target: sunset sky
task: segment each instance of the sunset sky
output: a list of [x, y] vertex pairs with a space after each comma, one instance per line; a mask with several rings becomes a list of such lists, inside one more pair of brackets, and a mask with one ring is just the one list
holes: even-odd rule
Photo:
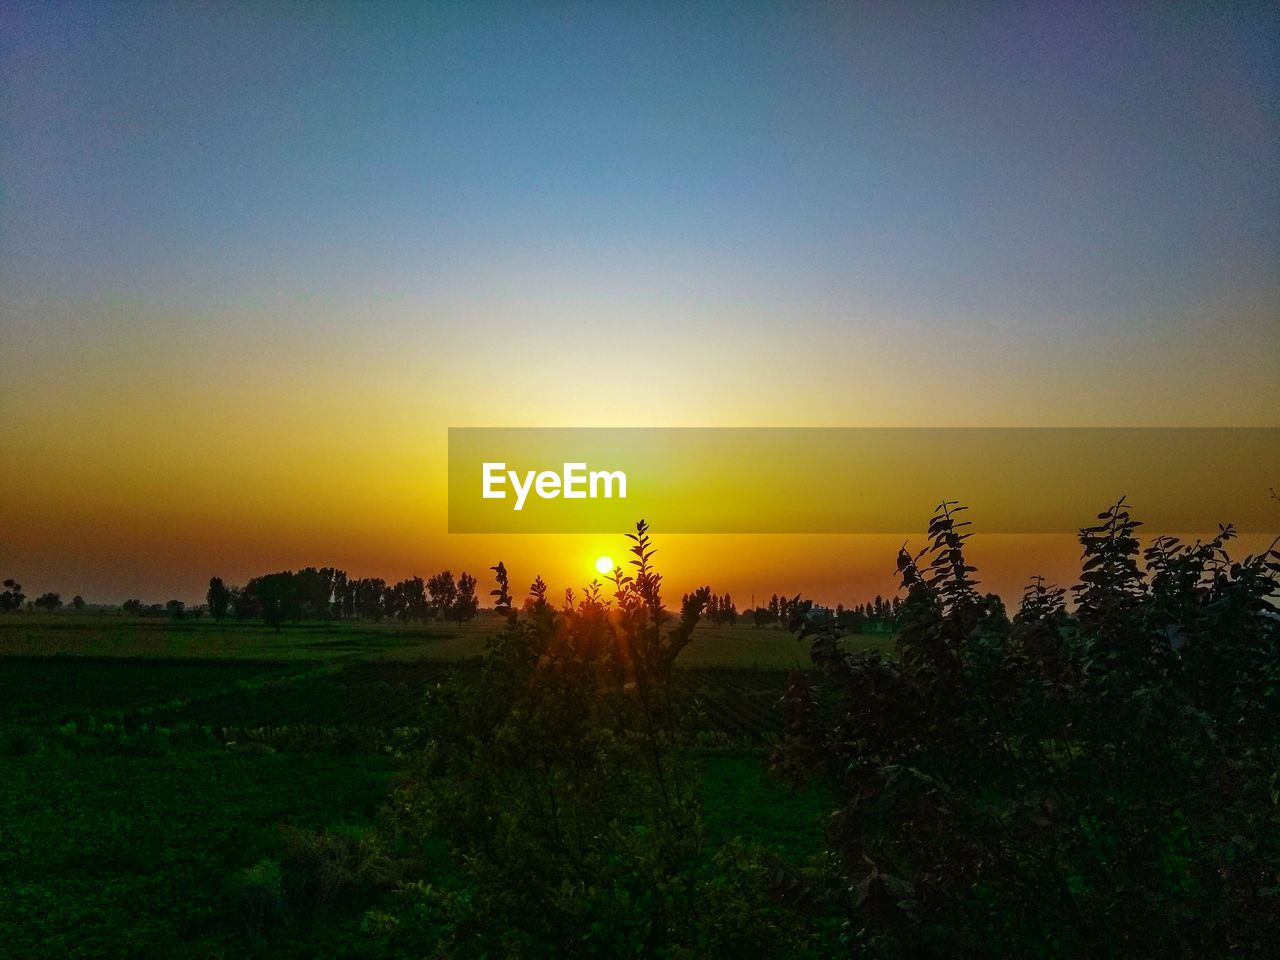
[[[237, 583], [263, 571], [321, 563], [390, 579], [506, 563], [521, 586], [539, 572], [558, 590], [591, 578], [599, 554], [623, 555], [622, 538], [447, 534], [445, 448], [449, 426], [1278, 426], [1280, 411], [1280, 8], [1032, 4], [995, 6], [782, 4], [16, 4], [0, 11], [0, 577], [94, 601], [200, 599], [211, 574]], [[847, 603], [891, 590], [896, 536], [664, 536], [654, 530], [673, 592], [707, 581], [744, 604], [780, 589]], [[974, 549], [987, 586], [1012, 594], [1033, 572], [1070, 582], [1078, 548], [1061, 536], [981, 538]]]

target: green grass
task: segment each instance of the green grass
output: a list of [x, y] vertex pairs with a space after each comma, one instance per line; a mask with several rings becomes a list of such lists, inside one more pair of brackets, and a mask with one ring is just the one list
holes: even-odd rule
[[184, 660], [176, 661], [56, 657], [0, 660], [0, 721], [44, 720], [61, 723], [88, 715], [99, 717], [116, 715], [171, 701], [176, 697], [188, 698], [211, 694], [234, 685], [286, 671], [289, 665], [256, 661]]
[[832, 812], [832, 798], [825, 790], [815, 787], [792, 789], [770, 774], [759, 755], [708, 754], [702, 760], [702, 803], [709, 839], [719, 842], [736, 837], [761, 843], [777, 854], [798, 863], [818, 854], [822, 850], [824, 822]]
[[[236, 885], [248, 867], [283, 856], [282, 825], [324, 828], [368, 824], [386, 800], [394, 763], [385, 749], [397, 727], [420, 725], [427, 690], [470, 668], [500, 623], [495, 617], [464, 626], [347, 623], [288, 625], [278, 632], [253, 624], [127, 618], [119, 615], [25, 614], [0, 617], [0, 891], [0, 955], [7, 957], [351, 957], [371, 946], [361, 932], [359, 905], [338, 910], [315, 925], [268, 931], [264, 940], [249, 939]], [[791, 791], [766, 773], [761, 741], [781, 731], [777, 704], [786, 670], [806, 662], [803, 646], [783, 631], [702, 626], [681, 661], [677, 682], [690, 695], [700, 726], [739, 746], [699, 753], [707, 832], [715, 842], [741, 836], [801, 861], [819, 850], [829, 800], [821, 791]], [[862, 645], [884, 645], [890, 638], [872, 636]]]
[[[133, 618], [111, 613], [82, 614], [25, 612], [0, 617], [0, 656], [75, 656], [176, 659], [199, 658], [304, 661], [337, 661], [359, 659], [428, 660], [459, 661], [481, 656], [489, 638], [503, 625], [501, 619], [488, 613], [471, 623], [406, 624], [345, 621], [287, 624], [278, 632], [257, 622], [228, 621], [220, 624], [206, 618], [175, 621], [164, 618]], [[742, 623], [735, 627], [702, 625], [696, 629], [694, 642], [682, 653], [680, 663], [686, 667], [730, 667], [784, 670], [802, 668], [808, 664], [808, 648], [785, 631], [775, 628], [758, 629]], [[892, 635], [882, 634], [850, 638], [851, 649], [885, 649], [892, 645]]]
[[406, 658], [456, 659], [481, 653], [485, 639], [500, 625], [490, 616], [469, 624], [410, 624], [345, 621], [287, 624], [278, 632], [256, 621], [218, 623], [206, 618], [177, 621], [165, 618], [135, 618], [114, 614], [25, 613], [0, 617], [0, 656], [79, 656], [174, 659], [201, 658], [315, 661], [399, 655]]
[[15, 958], [82, 957], [90, 958], [197, 957], [239, 955], [244, 937], [231, 883], [239, 871], [278, 852], [280, 824], [315, 827], [368, 821], [385, 797], [390, 762], [377, 756], [275, 754], [251, 755], [213, 746], [185, 749], [157, 757], [98, 756], [53, 749], [22, 757], [0, 758], [0, 890], [0, 929], [4, 956]]

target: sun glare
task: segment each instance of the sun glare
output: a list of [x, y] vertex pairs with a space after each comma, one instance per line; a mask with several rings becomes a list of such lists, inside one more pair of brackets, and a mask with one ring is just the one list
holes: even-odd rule
[[614, 566], [612, 558], [605, 556], [599, 556], [595, 562], [595, 569], [602, 574], [609, 574], [614, 570]]

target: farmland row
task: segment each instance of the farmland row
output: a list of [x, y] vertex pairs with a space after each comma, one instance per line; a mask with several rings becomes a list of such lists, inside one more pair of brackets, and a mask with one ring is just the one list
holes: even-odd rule
[[[255, 728], [290, 726], [351, 727], [389, 730], [423, 723], [425, 699], [432, 688], [474, 668], [468, 664], [433, 661], [363, 661], [330, 667], [302, 662], [255, 662], [216, 660], [93, 660], [78, 658], [17, 658], [0, 660], [0, 722], [60, 723], [91, 715], [166, 726], [185, 724], [218, 728]], [[686, 670], [677, 674], [677, 688], [687, 696], [701, 727], [734, 738], [756, 738], [781, 731], [777, 703], [784, 679], [778, 672], [723, 668]]]

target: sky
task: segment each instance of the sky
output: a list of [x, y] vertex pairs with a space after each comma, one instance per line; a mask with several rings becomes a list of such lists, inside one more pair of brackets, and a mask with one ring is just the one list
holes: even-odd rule
[[[621, 539], [447, 534], [445, 433], [450, 426], [1280, 426], [1280, 8], [1270, 5], [641, 4], [104, 4], [4, 4], [0, 20], [0, 567], [27, 587], [106, 601], [200, 597], [211, 574], [235, 582], [271, 569], [324, 563], [387, 578], [508, 563], [518, 581], [539, 572], [556, 587], [581, 583], [598, 553], [622, 554]], [[673, 590], [707, 582], [740, 598], [787, 588], [831, 602], [890, 592], [897, 540], [847, 536], [668, 537], [656, 530]], [[989, 538], [974, 545], [989, 585], [1010, 594], [1034, 572], [1069, 582], [1078, 551], [1069, 538]]]

